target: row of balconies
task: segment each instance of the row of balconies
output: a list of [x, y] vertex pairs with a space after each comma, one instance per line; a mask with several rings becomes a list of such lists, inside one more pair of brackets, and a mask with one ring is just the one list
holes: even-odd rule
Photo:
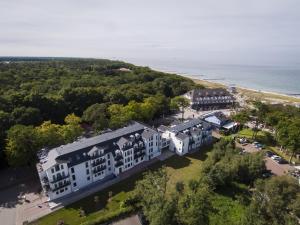
[[57, 175], [55, 179], [51, 181], [51, 183], [55, 183], [59, 181], [63, 180], [69, 177], [69, 175], [66, 175], [62, 176], [64, 175], [59, 175], [58, 177]]
[[134, 157], [134, 159], [136, 159], [145, 155], [146, 153], [146, 151], [144, 150], [140, 150], [142, 151], [135, 152]]
[[69, 181], [65, 181], [67, 182], [62, 183], [64, 184], [58, 185], [58, 187], [50, 189], [54, 192], [60, 189], [70, 185], [72, 183]]
[[94, 174], [102, 171], [106, 169], [106, 166], [100, 166], [98, 169], [98, 167], [92, 170], [93, 175]]
[[105, 163], [106, 159], [102, 158], [98, 160], [93, 162], [92, 164], [91, 162], [92, 167], [98, 166], [99, 165]]
[[106, 154], [102, 153], [102, 154], [97, 152], [89, 157], [91, 158], [89, 159], [95, 159], [101, 157], [102, 157]]

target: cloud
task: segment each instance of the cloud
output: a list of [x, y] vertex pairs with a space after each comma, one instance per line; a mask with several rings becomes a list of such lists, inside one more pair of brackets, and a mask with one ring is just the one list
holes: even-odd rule
[[153, 59], [170, 60], [174, 59], [185, 60], [197, 59], [202, 62], [263, 64], [296, 64], [300, 54], [299, 40], [300, 32], [300, 2], [296, 0], [253, 0], [249, 1], [233, 0], [222, 1], [212, 0], [154, 0], [150, 1], [130, 0], [112, 0], [108, 1], [90, 0], [57, 0], [47, 1], [29, 0], [23, 1], [12, 0], [0, 2], [0, 55], [96, 57], [128, 59], [145, 63], [151, 63]]

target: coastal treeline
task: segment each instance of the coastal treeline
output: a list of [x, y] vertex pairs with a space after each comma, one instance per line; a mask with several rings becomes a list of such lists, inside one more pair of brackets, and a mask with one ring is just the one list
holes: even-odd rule
[[[1, 165], [4, 165], [4, 148], [9, 152], [13, 136], [17, 136], [16, 130], [21, 130], [21, 127], [13, 127], [18, 125], [35, 127], [44, 126], [45, 121], [58, 126], [67, 125], [65, 118], [72, 115], [82, 118], [81, 122], [91, 126], [97, 131], [120, 127], [130, 120], [134, 119], [147, 122], [170, 112], [170, 99], [184, 93], [194, 87], [193, 81], [176, 75], [154, 71], [146, 67], [138, 67], [124, 62], [108, 60], [52, 58], [42, 59], [33, 58], [29, 59], [1, 59], [0, 67], [0, 145], [2, 161]], [[68, 142], [72, 139], [59, 140], [57, 144]]]

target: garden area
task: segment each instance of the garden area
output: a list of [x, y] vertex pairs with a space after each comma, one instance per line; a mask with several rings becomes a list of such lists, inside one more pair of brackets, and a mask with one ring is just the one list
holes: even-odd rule
[[[124, 201], [129, 197], [135, 186], [136, 181], [142, 179], [143, 175], [142, 173], [133, 176], [106, 189], [101, 191], [59, 210], [52, 213], [31, 224], [38, 225], [56, 225], [58, 221], [62, 221], [66, 224], [70, 225], [85, 224], [93, 224], [110, 220], [113, 218], [133, 212], [133, 208], [129, 206], [125, 206]], [[209, 153], [212, 147], [209, 147], [198, 152], [181, 157], [176, 155], [162, 162], [158, 162], [148, 168], [150, 170], [156, 170], [160, 168], [164, 165], [167, 171], [169, 178], [167, 190], [169, 192], [173, 191], [177, 182], [181, 181], [187, 184], [190, 179], [198, 179], [202, 165]], [[234, 197], [240, 193], [238, 187], [236, 190], [232, 189], [230, 193], [225, 191], [221, 193], [216, 193], [213, 198], [213, 202], [214, 206], [218, 212], [211, 215], [212, 224], [218, 224], [222, 221], [225, 220], [232, 224], [238, 224], [239, 218], [241, 218], [245, 210], [242, 204]]]

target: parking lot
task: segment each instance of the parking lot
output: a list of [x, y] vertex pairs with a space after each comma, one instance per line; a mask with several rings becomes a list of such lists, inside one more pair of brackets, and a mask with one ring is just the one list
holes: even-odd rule
[[[269, 157], [265, 157], [265, 160], [267, 169], [271, 171], [274, 175], [278, 175], [279, 176], [287, 174], [289, 170], [294, 170], [294, 167], [289, 165], [288, 163], [284, 164], [280, 164], [274, 160]], [[245, 152], [252, 153], [261, 151], [252, 144], [242, 145], [239, 143], [237, 143], [237, 147], [243, 148]]]

